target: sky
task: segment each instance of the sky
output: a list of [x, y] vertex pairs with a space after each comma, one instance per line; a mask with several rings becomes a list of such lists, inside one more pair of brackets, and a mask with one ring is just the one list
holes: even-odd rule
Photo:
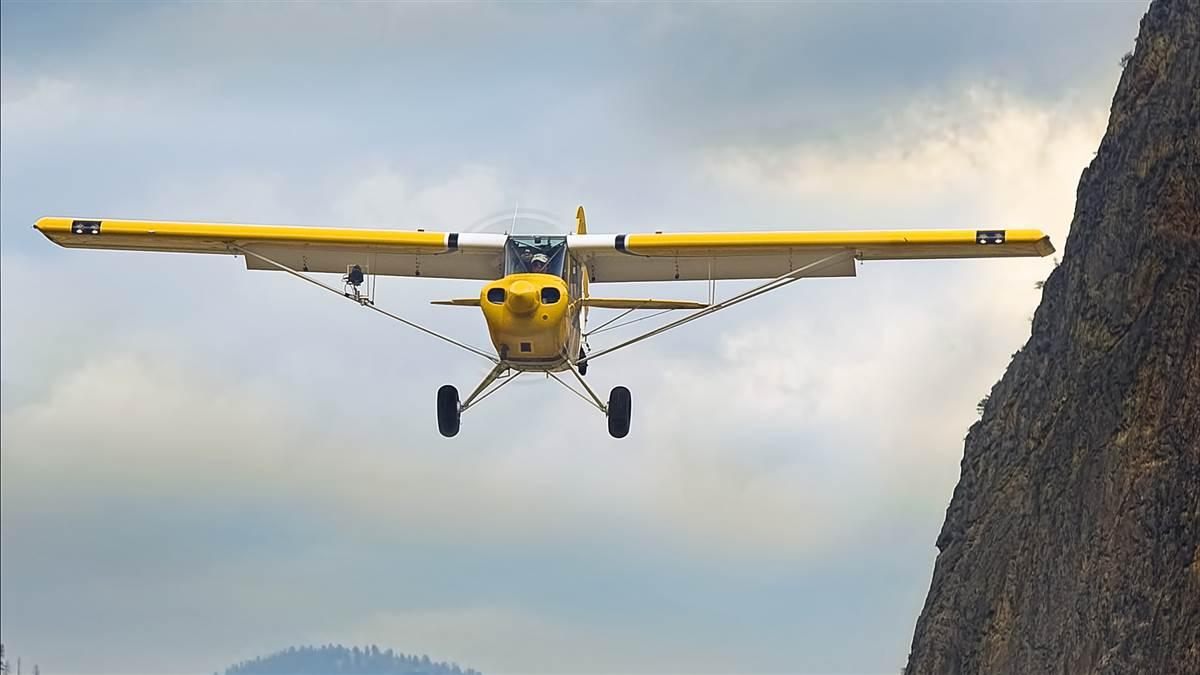
[[[488, 364], [282, 274], [246, 271], [239, 258], [61, 250], [30, 229], [41, 215], [474, 231], [494, 229], [518, 207], [568, 224], [583, 203], [591, 232], [889, 228], [1043, 228], [1062, 251], [1079, 176], [1102, 138], [1112, 93], [1145, 3], [795, 4], [68, 4], [3, 2], [0, 19], [0, 628], [8, 653], [58, 673], [204, 673], [293, 644], [373, 643], [495, 673], [893, 673], [902, 668], [933, 569], [934, 546], [976, 408], [1024, 341], [1053, 259], [864, 263], [854, 279], [806, 280], [595, 362], [587, 376], [594, 387], [629, 386], [634, 402], [630, 437], [610, 439], [603, 417], [553, 383], [530, 377], [468, 411], [458, 438], [438, 436], [433, 401], [444, 382], [469, 391]], [[481, 315], [427, 301], [477, 294], [478, 282], [391, 278], [378, 283], [378, 305], [476, 344], [487, 344]], [[604, 294], [705, 300], [704, 283], [603, 287]], [[728, 281], [716, 289], [725, 298], [747, 285]]]

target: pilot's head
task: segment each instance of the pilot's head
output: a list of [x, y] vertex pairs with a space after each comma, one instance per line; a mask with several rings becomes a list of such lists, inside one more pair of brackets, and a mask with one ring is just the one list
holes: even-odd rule
[[531, 259], [531, 272], [536, 273], [546, 273], [548, 266], [548, 258], [545, 254], [537, 253]]

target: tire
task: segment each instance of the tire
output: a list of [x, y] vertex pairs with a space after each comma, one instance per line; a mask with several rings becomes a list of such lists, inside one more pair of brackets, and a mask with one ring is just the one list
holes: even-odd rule
[[612, 389], [608, 403], [608, 429], [611, 436], [615, 438], [623, 438], [629, 433], [631, 414], [631, 396], [629, 390], [621, 385]]
[[453, 437], [459, 432], [460, 426], [459, 398], [457, 389], [452, 385], [447, 384], [439, 388], [437, 395], [437, 414], [439, 431], [445, 437]]
[[586, 376], [588, 368], [589, 363], [585, 360], [586, 356], [586, 352], [581, 348], [579, 358], [582, 362], [578, 366], [579, 374], [582, 376]]

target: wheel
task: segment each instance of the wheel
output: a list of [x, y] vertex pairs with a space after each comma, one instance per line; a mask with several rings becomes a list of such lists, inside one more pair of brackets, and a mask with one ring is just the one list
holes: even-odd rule
[[631, 411], [631, 396], [629, 390], [621, 385], [612, 389], [608, 403], [608, 428], [610, 435], [616, 438], [623, 438], [628, 434], [630, 425]]
[[457, 389], [452, 385], [447, 384], [439, 388], [437, 396], [437, 413], [439, 432], [446, 437], [453, 437], [459, 432], [460, 424], [459, 398]]
[[585, 360], [586, 356], [586, 352], [581, 347], [579, 356], [580, 362], [578, 366], [579, 374], [582, 376], [586, 376], [589, 363]]

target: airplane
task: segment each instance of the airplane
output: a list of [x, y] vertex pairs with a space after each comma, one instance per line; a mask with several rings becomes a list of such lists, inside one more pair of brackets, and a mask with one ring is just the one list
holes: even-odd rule
[[[490, 361], [493, 368], [463, 400], [454, 385], [442, 385], [435, 398], [440, 434], [451, 438], [459, 432], [463, 413], [524, 373], [544, 373], [604, 413], [612, 437], [624, 438], [630, 430], [632, 396], [625, 386], [614, 387], [603, 401], [583, 378], [593, 360], [807, 277], [856, 277], [856, 261], [1049, 256], [1055, 250], [1047, 235], [1036, 229], [875, 230], [588, 234], [583, 206], [578, 207], [574, 234], [538, 234], [447, 232], [47, 217], [39, 219], [33, 227], [59, 246], [74, 248], [242, 255], [249, 270], [280, 270]], [[479, 296], [435, 301], [439, 305], [480, 308], [495, 351], [477, 348], [376, 306], [373, 292], [377, 275], [484, 280]], [[590, 294], [591, 284], [697, 280], [709, 282], [709, 302], [653, 299], [596, 297]], [[605, 348], [591, 350], [589, 337], [648, 318], [625, 318], [638, 310], [691, 312], [683, 317]], [[716, 302], [715, 283], [719, 280], [766, 280], [760, 284]], [[621, 313], [589, 331], [586, 320], [590, 309], [621, 309]], [[313, 275], [319, 273], [341, 273], [341, 288]], [[563, 378], [569, 372], [582, 391]]]

